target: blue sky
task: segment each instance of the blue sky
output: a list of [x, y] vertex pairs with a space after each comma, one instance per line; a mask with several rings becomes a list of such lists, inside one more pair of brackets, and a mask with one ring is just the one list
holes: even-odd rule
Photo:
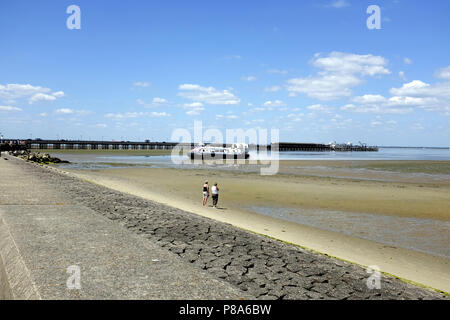
[[[363, 1], [351, 0], [293, 1], [62, 1], [39, 1], [3, 0], [0, 5], [0, 131], [5, 137], [82, 139], [169, 140], [175, 128], [192, 128], [194, 120], [202, 120], [204, 127], [226, 129], [279, 128], [281, 141], [316, 142], [365, 142], [378, 145], [450, 146], [450, 1]], [[81, 29], [68, 30], [66, 8], [73, 3], [81, 8]], [[368, 5], [377, 4], [381, 10], [381, 29], [369, 30], [366, 25]]]

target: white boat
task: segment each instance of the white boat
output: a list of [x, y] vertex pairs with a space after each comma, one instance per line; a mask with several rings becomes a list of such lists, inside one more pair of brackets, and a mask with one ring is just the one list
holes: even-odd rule
[[202, 144], [200, 144], [189, 152], [190, 158], [193, 159], [211, 160], [214, 159], [248, 159], [250, 155], [249, 156], [249, 151], [248, 144], [240, 143], [232, 144], [231, 147], [224, 147], [209, 145]]

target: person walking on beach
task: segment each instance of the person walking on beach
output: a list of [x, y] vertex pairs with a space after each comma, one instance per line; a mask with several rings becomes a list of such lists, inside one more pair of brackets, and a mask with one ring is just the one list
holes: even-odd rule
[[209, 195], [209, 190], [210, 192], [209, 188], [208, 181], [205, 181], [204, 185], [203, 186], [203, 206], [206, 206]]
[[215, 184], [214, 182], [214, 186], [212, 188], [212, 193], [213, 207], [216, 208], [217, 208], [217, 205], [219, 193], [219, 189], [216, 182]]

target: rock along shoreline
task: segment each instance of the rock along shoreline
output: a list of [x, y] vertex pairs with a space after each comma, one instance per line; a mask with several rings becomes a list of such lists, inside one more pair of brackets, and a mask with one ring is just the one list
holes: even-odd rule
[[41, 164], [50, 164], [69, 163], [69, 161], [63, 160], [60, 159], [56, 157], [52, 157], [50, 154], [46, 153], [35, 152], [31, 152], [28, 150], [17, 150], [15, 151], [10, 151], [9, 154], [13, 156], [18, 157], [24, 160]]

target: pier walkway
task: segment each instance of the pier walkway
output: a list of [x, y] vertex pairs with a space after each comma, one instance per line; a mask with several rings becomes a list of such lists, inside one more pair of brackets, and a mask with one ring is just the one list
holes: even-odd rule
[[[29, 171], [23, 170], [24, 166], [37, 166], [3, 154], [0, 160], [0, 299], [231, 299], [248, 298], [249, 295], [185, 262], [176, 255], [146, 239], [131, 232], [115, 222], [95, 213], [87, 207], [73, 201], [69, 194], [65, 194], [47, 182], [38, 179]], [[79, 281], [81, 289], [77, 289], [77, 268], [80, 272]]]
[[[143, 142], [133, 141], [114, 141], [68, 140], [47, 140], [37, 139], [33, 140], [9, 139], [3, 139], [7, 141], [17, 142], [17, 144], [12, 146], [3, 145], [4, 150], [15, 150], [23, 148], [40, 150], [43, 149], [66, 150], [159, 150], [171, 150], [176, 147], [191, 150], [198, 144], [192, 143], [166, 142], [153, 142], [147, 141]], [[264, 144], [249, 144], [249, 150], [266, 151], [279, 151], [283, 152], [287, 151], [296, 152], [300, 151], [315, 152], [330, 152], [334, 151], [341, 152], [374, 152], [378, 151], [378, 147], [374, 146], [368, 146], [364, 144], [353, 145], [351, 144], [336, 144], [306, 143], [280, 142], [266, 145]], [[232, 145], [226, 144], [212, 144], [216, 146], [229, 147]], [[0, 150], [3, 148], [0, 143]]]

